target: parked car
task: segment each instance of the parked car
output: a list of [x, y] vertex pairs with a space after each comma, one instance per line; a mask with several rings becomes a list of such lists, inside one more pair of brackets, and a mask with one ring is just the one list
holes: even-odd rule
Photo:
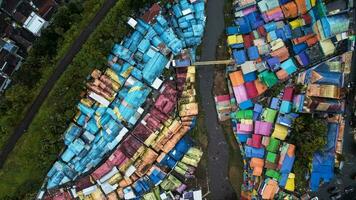
[[348, 194], [354, 192], [354, 187], [350, 185], [351, 186], [347, 186], [344, 190], [345, 194]]
[[327, 189], [328, 193], [333, 194], [339, 193], [340, 191], [340, 190], [337, 186], [333, 186], [331, 187], [330, 187]]
[[333, 200], [337, 200], [342, 198], [342, 194], [339, 192], [337, 193], [336, 193], [330, 196], [330, 199]]

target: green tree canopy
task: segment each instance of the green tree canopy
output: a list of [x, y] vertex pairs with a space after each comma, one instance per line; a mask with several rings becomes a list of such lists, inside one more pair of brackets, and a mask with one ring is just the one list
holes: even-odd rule
[[296, 145], [296, 158], [294, 166], [294, 171], [296, 175], [296, 181], [297, 189], [305, 191], [308, 187], [307, 185], [307, 181], [305, 181], [305, 176], [308, 172], [309, 167], [315, 152], [322, 149], [326, 145], [326, 140], [327, 124], [325, 119], [315, 118], [308, 114], [303, 114], [294, 121], [291, 133], [288, 139], [288, 142]]

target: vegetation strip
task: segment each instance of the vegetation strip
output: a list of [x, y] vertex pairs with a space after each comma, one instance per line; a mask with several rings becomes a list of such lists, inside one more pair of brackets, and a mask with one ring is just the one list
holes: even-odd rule
[[54, 71], [57, 64], [63, 57], [77, 38], [81, 32], [87, 25], [104, 3], [104, 0], [74, 0], [62, 5], [55, 14], [50, 26], [43, 31], [40, 38], [36, 40], [33, 46], [21, 67], [19, 71], [15, 73], [12, 86], [0, 97], [0, 113], [3, 113], [0, 117], [0, 149], [2, 149], [12, 133], [13, 133], [15, 128], [24, 117], [27, 111], [46, 83]]
[[87, 75], [93, 70], [92, 66], [102, 66], [109, 51], [113, 43], [118, 41], [127, 33], [126, 22], [127, 17], [133, 13], [140, 3], [147, 3], [152, 1], [132, 1], [128, 2], [122, 0], [117, 2], [80, 50], [66, 70], [57, 82], [48, 96], [26, 132], [19, 140], [17, 144], [0, 171], [0, 199], [7, 197], [25, 199], [31, 199], [40, 185], [48, 169], [56, 158], [59, 151], [62, 147], [62, 141], [60, 139], [67, 125], [67, 119], [69, 119], [75, 114], [75, 105], [79, 98], [78, 93], [85, 85], [83, 81]]

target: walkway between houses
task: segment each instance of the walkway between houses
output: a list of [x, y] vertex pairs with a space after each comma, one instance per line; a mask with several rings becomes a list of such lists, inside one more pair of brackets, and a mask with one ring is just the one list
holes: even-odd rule
[[[207, 129], [209, 142], [208, 147], [208, 175], [210, 190], [210, 199], [218, 200], [229, 199], [236, 199], [236, 195], [228, 179], [229, 149], [222, 130], [218, 123], [215, 108], [214, 98], [212, 92], [213, 84], [214, 68], [210, 67], [198, 68], [199, 86], [202, 103], [202, 108], [205, 114], [205, 126]], [[215, 60], [216, 48], [219, 39], [224, 30], [224, 0], [207, 0], [207, 21], [205, 35], [203, 39], [201, 60]]]
[[18, 140], [26, 131], [41, 106], [49, 93], [52, 89], [55, 84], [67, 67], [71, 62], [74, 57], [79, 51], [90, 35], [95, 29], [100, 22], [102, 21], [109, 11], [115, 4], [117, 0], [106, 0], [106, 1], [89, 24], [81, 33], [64, 56], [58, 63], [55, 70], [46, 83], [39, 94], [34, 101], [30, 107], [27, 111], [25, 116], [20, 123], [16, 128], [3, 148], [0, 153], [0, 169], [3, 166], [8, 156], [11, 152], [15, 146]]

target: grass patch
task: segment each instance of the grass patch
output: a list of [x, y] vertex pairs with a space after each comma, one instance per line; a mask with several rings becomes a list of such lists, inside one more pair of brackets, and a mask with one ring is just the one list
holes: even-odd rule
[[58, 81], [48, 96], [34, 119], [27, 132], [21, 137], [16, 146], [8, 158], [4, 166], [0, 171], [0, 199], [33, 199], [43, 180], [48, 170], [56, 159], [59, 152], [63, 146], [62, 135], [71, 119], [77, 110], [75, 106], [80, 98], [78, 91], [82, 91], [85, 87], [85, 78], [95, 67], [99, 68], [103, 68], [108, 54], [113, 44], [120, 41], [127, 33], [130, 30], [126, 24], [127, 17], [139, 8], [137, 3], [148, 3], [152, 1], [133, 0], [133, 1], [119, 0], [91, 35]]

